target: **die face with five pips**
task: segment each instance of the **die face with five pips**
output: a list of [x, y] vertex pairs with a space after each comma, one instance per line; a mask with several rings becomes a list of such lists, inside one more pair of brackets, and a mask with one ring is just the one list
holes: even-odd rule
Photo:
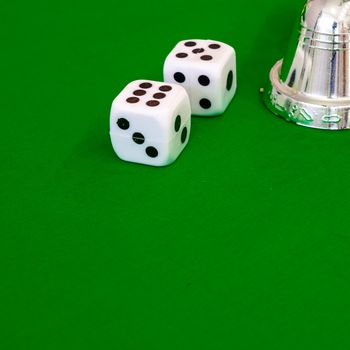
[[123, 91], [117, 96], [112, 105], [110, 120], [110, 134], [113, 147], [118, 156], [122, 159], [127, 161], [156, 166], [166, 166], [175, 161], [188, 143], [191, 125], [191, 111], [189, 98], [184, 88], [179, 85], [175, 84], [145, 80], [137, 80], [127, 85]]
[[221, 42], [209, 40], [186, 40], [178, 43], [170, 53], [166, 59], [164, 66], [164, 81], [179, 84], [186, 89], [190, 97], [192, 114], [202, 116], [213, 116], [222, 114], [226, 109], [235, 94], [236, 88], [236, 57], [235, 50], [230, 46]]

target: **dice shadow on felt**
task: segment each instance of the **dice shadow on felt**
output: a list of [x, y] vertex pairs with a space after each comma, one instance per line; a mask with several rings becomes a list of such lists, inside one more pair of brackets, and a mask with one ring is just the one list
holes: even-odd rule
[[106, 124], [99, 119], [94, 122], [90, 127], [79, 144], [72, 150], [71, 155], [72, 159], [88, 159], [92, 160], [97, 159], [101, 161], [109, 161], [115, 159], [115, 154], [112, 149], [110, 140], [107, 130]]

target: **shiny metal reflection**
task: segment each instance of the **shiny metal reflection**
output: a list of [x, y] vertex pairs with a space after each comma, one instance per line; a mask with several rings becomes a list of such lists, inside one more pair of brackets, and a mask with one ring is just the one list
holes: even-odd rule
[[300, 125], [313, 128], [333, 130], [350, 129], [350, 1], [350, 0], [309, 0], [304, 7], [298, 27], [294, 34], [286, 57], [275, 64], [270, 73], [270, 84], [264, 95], [264, 100], [269, 109], [274, 113]]

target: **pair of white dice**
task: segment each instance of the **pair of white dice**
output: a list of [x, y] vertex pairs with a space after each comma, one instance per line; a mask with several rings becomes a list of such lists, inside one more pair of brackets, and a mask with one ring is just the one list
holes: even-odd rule
[[226, 44], [210, 40], [188, 40], [178, 43], [168, 56], [164, 65], [164, 77], [165, 83], [145, 80], [140, 80], [130, 83], [117, 97], [113, 102], [110, 119], [110, 132], [113, 148], [120, 158], [127, 161], [156, 166], [166, 166], [175, 161], [187, 144], [189, 139], [191, 126], [191, 114], [203, 116], [212, 116], [222, 114], [234, 96], [236, 89], [236, 59], [234, 49]]

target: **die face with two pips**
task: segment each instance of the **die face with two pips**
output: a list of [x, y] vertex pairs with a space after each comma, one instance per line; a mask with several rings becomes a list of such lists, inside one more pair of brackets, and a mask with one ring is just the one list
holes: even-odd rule
[[209, 40], [186, 40], [178, 43], [170, 53], [166, 59], [164, 66], [164, 81], [179, 84], [185, 88], [189, 95], [191, 103], [192, 114], [202, 116], [213, 116], [222, 114], [225, 111], [235, 94], [237, 84], [236, 81], [236, 55], [234, 49], [230, 46], [220, 42]]
[[188, 143], [191, 126], [191, 111], [189, 98], [184, 88], [175, 84], [145, 80], [137, 80], [127, 85], [123, 91], [117, 96], [112, 105], [110, 120], [110, 135], [114, 150], [121, 159], [132, 162], [156, 166], [166, 166], [175, 161]]

